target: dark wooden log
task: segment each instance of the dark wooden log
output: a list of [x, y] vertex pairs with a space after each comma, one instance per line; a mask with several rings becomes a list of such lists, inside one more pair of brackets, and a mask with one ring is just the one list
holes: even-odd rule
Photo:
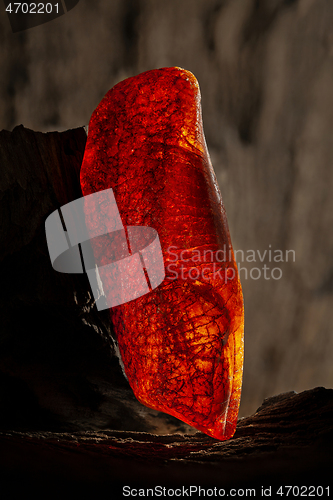
[[[0, 466], [4, 480], [19, 484], [27, 491], [43, 488], [47, 491], [54, 488], [75, 487], [75, 493], [91, 491], [96, 495], [104, 491], [112, 498], [121, 498], [124, 485], [134, 488], [153, 488], [158, 485], [171, 489], [194, 486], [210, 489], [224, 489], [228, 497], [231, 488], [246, 490], [252, 489], [250, 496], [262, 497], [262, 487], [271, 489], [271, 498], [282, 498], [275, 494], [280, 486], [303, 487], [303, 492], [315, 491], [309, 487], [330, 486], [333, 437], [333, 390], [320, 387], [299, 394], [292, 392], [266, 399], [254, 415], [239, 420], [235, 436], [229, 441], [217, 441], [199, 432], [193, 435], [162, 435], [125, 431], [98, 431], [66, 433], [40, 432], [1, 432], [0, 437]], [[327, 499], [327, 489], [322, 496]], [[238, 497], [246, 495], [241, 492]], [[290, 498], [296, 497], [289, 493]]]
[[216, 441], [170, 417], [145, 408], [137, 402], [120, 368], [108, 312], [98, 312], [93, 303], [86, 276], [57, 273], [52, 268], [47, 250], [44, 226], [46, 217], [61, 205], [81, 196], [78, 178], [86, 137], [84, 128], [58, 133], [37, 133], [20, 126], [9, 132], [0, 132], [0, 250], [1, 293], [0, 298], [1, 331], [0, 372], [0, 477], [2, 490], [9, 485], [14, 493], [18, 489], [26, 493], [42, 490], [47, 496], [59, 488], [62, 494], [67, 487], [75, 487], [76, 496], [90, 491], [95, 495], [108, 491], [112, 498], [121, 498], [123, 486], [175, 488], [192, 486], [224, 489], [227, 494], [230, 488], [254, 488], [255, 496], [263, 496], [261, 487], [271, 488], [272, 498], [280, 486], [329, 486], [332, 463], [333, 428], [333, 389], [318, 388], [300, 393], [286, 393], [266, 400], [254, 415], [239, 420], [235, 437], [227, 442]]

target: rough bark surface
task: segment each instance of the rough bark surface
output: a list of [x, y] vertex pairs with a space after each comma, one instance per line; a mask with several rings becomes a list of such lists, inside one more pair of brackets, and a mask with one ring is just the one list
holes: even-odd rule
[[46, 432], [1, 432], [0, 437], [0, 461], [3, 480], [12, 484], [14, 488], [18, 485], [28, 491], [46, 488], [51, 491], [54, 487], [62, 490], [66, 486], [74, 486], [77, 495], [79, 491], [106, 492], [113, 498], [121, 498], [122, 487], [127, 484], [133, 488], [153, 487], [159, 485], [172, 488], [193, 485], [209, 488], [255, 488], [256, 497], [261, 497], [261, 486], [272, 487], [271, 498], [282, 498], [275, 494], [279, 486], [293, 485], [329, 486], [333, 462], [331, 450], [333, 443], [333, 390], [320, 387], [300, 393], [290, 392], [266, 399], [254, 415], [239, 420], [236, 432], [232, 440], [221, 442], [199, 432], [193, 435], [158, 435], [138, 432], [118, 431], [60, 433]]

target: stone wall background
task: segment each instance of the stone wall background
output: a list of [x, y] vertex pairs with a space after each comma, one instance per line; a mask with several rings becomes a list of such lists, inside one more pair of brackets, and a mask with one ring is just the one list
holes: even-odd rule
[[[239, 251], [240, 268], [280, 267], [283, 273], [281, 279], [266, 279], [262, 270], [260, 279], [251, 279], [242, 268], [241, 273], [245, 302], [245, 361], [241, 416], [253, 412], [265, 397], [289, 390], [301, 391], [320, 385], [333, 387], [333, 257], [333, 131], [333, 3], [326, 0], [81, 0], [73, 10], [54, 21], [26, 31], [13, 34], [2, 6], [0, 16], [0, 127], [9, 130], [20, 124], [38, 131], [64, 130], [87, 124], [92, 112], [106, 92], [118, 81], [146, 70], [166, 66], [181, 66], [193, 72], [201, 87], [205, 134], [227, 211], [234, 250], [267, 252], [264, 262], [243, 262]], [[296, 259], [281, 263], [269, 262], [268, 250], [295, 250]], [[257, 277], [259, 271], [252, 271], [252, 276]]]

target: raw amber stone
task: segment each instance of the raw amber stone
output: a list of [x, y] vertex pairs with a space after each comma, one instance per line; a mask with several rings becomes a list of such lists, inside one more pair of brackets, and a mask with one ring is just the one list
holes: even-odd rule
[[223, 440], [232, 437], [236, 426], [241, 392], [243, 361], [243, 297], [229, 234], [225, 210], [206, 146], [202, 124], [199, 85], [193, 74], [183, 69], [174, 67], [148, 71], [120, 82], [107, 93], [91, 117], [87, 142], [81, 173], [82, 194], [87, 195], [108, 188], [113, 189], [124, 226], [150, 226], [158, 231], [163, 253], [166, 277], [160, 286], [144, 296], [113, 308], [110, 312], [127, 378], [138, 400], [147, 406], [174, 416], [213, 437]]

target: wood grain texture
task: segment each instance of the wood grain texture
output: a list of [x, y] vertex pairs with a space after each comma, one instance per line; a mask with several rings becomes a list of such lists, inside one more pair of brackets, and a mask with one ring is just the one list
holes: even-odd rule
[[239, 421], [235, 435], [231, 440], [220, 442], [200, 433], [191, 436], [178, 434], [159, 436], [153, 434], [115, 431], [70, 433], [32, 432], [23, 433], [9, 432], [0, 434], [1, 469], [4, 480], [8, 482], [14, 480], [28, 491], [49, 488], [75, 487], [77, 492], [110, 492], [121, 497], [123, 485], [128, 485], [134, 488], [152, 488], [157, 485], [173, 488], [192, 485], [210, 488], [256, 488], [256, 496], [261, 496], [261, 487], [273, 487], [272, 498], [280, 498], [274, 494], [281, 485], [300, 485], [329, 486], [333, 462], [331, 450], [333, 434], [332, 430], [333, 402], [332, 391], [321, 387], [300, 393], [291, 392], [266, 399], [256, 413]]

